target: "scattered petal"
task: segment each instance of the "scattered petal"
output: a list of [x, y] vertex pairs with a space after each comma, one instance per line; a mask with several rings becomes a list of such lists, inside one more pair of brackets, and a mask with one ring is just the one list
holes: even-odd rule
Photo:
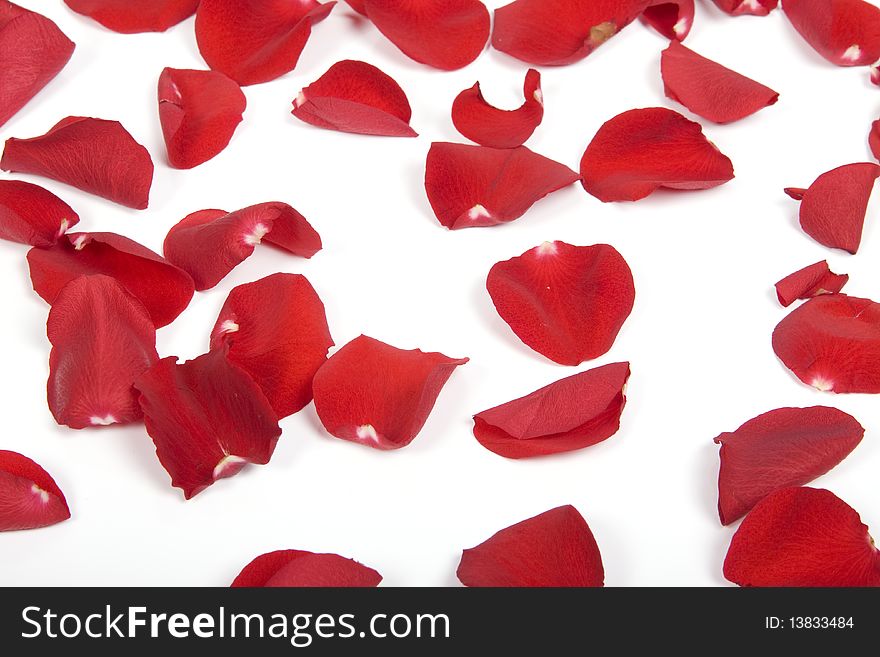
[[199, 4], [199, 0], [64, 0], [66, 5], [75, 12], [89, 17], [112, 31], [127, 34], [149, 32], [163, 32], [193, 15]]
[[789, 307], [796, 299], [807, 299], [824, 294], [835, 294], [841, 291], [850, 277], [845, 274], [836, 274], [830, 271], [827, 261], [823, 260], [795, 272], [776, 283], [775, 287], [780, 304], [784, 307]]
[[79, 217], [75, 211], [61, 199], [45, 189], [36, 185], [20, 181], [10, 180], [0, 180], [0, 239], [41, 247], [51, 247], [71, 227], [79, 223]]
[[880, 58], [880, 9], [862, 0], [782, 0], [783, 11], [792, 25], [811, 47], [830, 62], [839, 66], [854, 66], [871, 65]]
[[376, 571], [353, 560], [334, 554], [318, 554], [306, 551], [294, 550], [280, 550], [261, 555], [249, 563], [233, 581], [232, 587], [357, 587], [377, 587], [383, 577]]
[[641, 22], [651, 27], [666, 38], [675, 41], [683, 41], [688, 35], [693, 25], [695, 14], [695, 0], [651, 0], [640, 17]]
[[779, 0], [714, 0], [715, 3], [721, 10], [730, 15], [737, 16], [743, 15], [766, 16], [777, 7]]
[[0, 531], [8, 531], [41, 528], [61, 522], [70, 517], [70, 512], [64, 496], [54, 480], [42, 467], [30, 459], [16, 452], [0, 450]]
[[873, 122], [870, 134], [869, 135], [869, 145], [873, 155], [876, 159], [880, 160], [880, 120]]
[[367, 17], [366, 16], [365, 0], [345, 0], [348, 5], [355, 11], [363, 16]]

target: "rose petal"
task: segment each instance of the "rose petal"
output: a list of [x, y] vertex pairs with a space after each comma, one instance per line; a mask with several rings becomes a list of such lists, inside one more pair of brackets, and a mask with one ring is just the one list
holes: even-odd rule
[[801, 486], [826, 473], [843, 460], [860, 443], [865, 429], [851, 416], [834, 408], [816, 406], [808, 408], [780, 408], [760, 415], [750, 420], [731, 433], [723, 433], [713, 440], [720, 445], [719, 499], [718, 508], [722, 524], [727, 525], [746, 515], [754, 506], [772, 492], [791, 486]]
[[26, 182], [11, 180], [0, 180], [0, 238], [33, 246], [46, 247], [52, 246], [71, 227], [79, 223], [79, 217], [75, 211], [61, 199], [43, 188]]
[[71, 517], [65, 497], [51, 476], [39, 465], [30, 459], [16, 452], [0, 450], [0, 531], [8, 531], [41, 528], [61, 522]]
[[577, 450], [602, 442], [616, 433], [619, 428], [620, 417], [626, 403], [625, 386], [630, 374], [629, 363], [614, 363], [580, 373], [557, 381], [526, 396], [474, 415], [474, 435], [485, 448], [507, 458], [523, 458]]
[[149, 32], [163, 32], [194, 14], [199, 4], [199, 0], [64, 0], [66, 5], [75, 12], [87, 16], [113, 31], [127, 34]]
[[464, 550], [457, 572], [458, 579], [467, 587], [602, 587], [604, 583], [604, 570], [599, 549], [587, 523], [574, 507], [567, 505], [553, 509], [504, 529], [476, 547]]
[[548, 194], [572, 184], [579, 179], [578, 174], [562, 164], [536, 154], [524, 147], [513, 149], [500, 149], [449, 143], [433, 143], [427, 157], [425, 185], [429, 201], [440, 223], [450, 229], [495, 225], [512, 221], [524, 215], [532, 205]]
[[11, 138], [7, 140], [0, 164], [0, 168], [9, 171], [43, 176], [135, 209], [147, 209], [154, 168], [149, 154], [145, 148], [136, 142], [119, 122], [92, 118], [68, 117], [57, 124], [44, 135], [28, 139]]
[[713, 0], [718, 7], [727, 14], [735, 16], [743, 15], [766, 16], [777, 7], [779, 0]]
[[318, 554], [306, 551], [294, 550], [280, 550], [261, 555], [249, 563], [233, 581], [231, 587], [377, 587], [383, 577], [376, 571], [353, 560], [334, 554]]
[[869, 134], [869, 146], [874, 157], [880, 160], [880, 120], [873, 122], [871, 130]]
[[807, 299], [824, 294], [834, 294], [840, 292], [850, 277], [845, 274], [841, 275], [831, 272], [826, 261], [823, 260], [795, 272], [778, 281], [775, 286], [778, 300], [783, 307], [787, 307], [798, 299]]
[[345, 0], [348, 5], [355, 11], [363, 16], [366, 16], [365, 0]]
[[619, 331], [633, 308], [635, 293], [631, 271], [623, 257], [610, 245], [575, 246], [559, 241], [545, 243], [517, 257], [493, 265], [487, 279], [487, 289], [500, 316], [527, 346], [559, 364], [574, 365], [599, 357], [610, 349]]
[[674, 41], [683, 41], [688, 35], [693, 25], [695, 14], [695, 5], [694, 0], [651, 0], [640, 17], [641, 22], [651, 27], [667, 38]]
[[782, 0], [782, 7], [786, 17], [812, 48], [829, 61], [839, 66], [854, 66], [869, 65], [880, 59], [880, 9], [862, 0]]

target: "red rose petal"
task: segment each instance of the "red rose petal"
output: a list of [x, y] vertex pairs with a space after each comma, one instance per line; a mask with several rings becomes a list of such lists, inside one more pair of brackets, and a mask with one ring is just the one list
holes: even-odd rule
[[318, 554], [306, 551], [294, 550], [280, 550], [261, 555], [249, 563], [233, 581], [231, 587], [377, 587], [383, 578], [378, 572], [355, 561], [335, 554]]
[[66, 5], [75, 12], [87, 16], [113, 31], [127, 34], [149, 32], [163, 32], [194, 14], [199, 4], [199, 0], [64, 0]]
[[308, 280], [302, 275], [278, 273], [249, 284], [238, 286], [231, 291], [220, 313], [211, 336], [211, 349], [228, 348], [227, 358], [246, 371], [262, 389], [280, 419], [299, 411], [312, 400], [312, 380], [319, 367], [326, 361], [328, 349], [334, 344], [329, 332], [323, 304]]
[[831, 272], [826, 261], [823, 260], [795, 272], [777, 282], [775, 286], [778, 300], [783, 307], [787, 307], [798, 299], [807, 299], [824, 294], [834, 294], [840, 292], [850, 277], [845, 274], [841, 275]]
[[743, 15], [766, 16], [777, 7], [779, 0], [714, 0], [715, 4], [727, 14], [735, 16]]
[[412, 113], [406, 94], [392, 78], [374, 66], [361, 61], [345, 60], [335, 64], [316, 81], [303, 89], [294, 101], [292, 114], [304, 122], [323, 128], [358, 134], [405, 137], [416, 137], [417, 133], [409, 125]]
[[427, 157], [425, 185], [429, 201], [440, 223], [450, 229], [496, 225], [512, 221], [522, 216], [535, 203], [548, 194], [572, 184], [579, 179], [578, 174], [564, 165], [534, 153], [525, 147], [513, 149], [500, 149], [449, 143], [433, 143]]
[[527, 346], [559, 364], [574, 365], [599, 357], [610, 349], [619, 331], [633, 308], [635, 293], [631, 271], [623, 257], [612, 247], [604, 244], [581, 247], [557, 241], [545, 243], [517, 257], [493, 265], [487, 279], [487, 289], [500, 316]]
[[674, 41], [662, 52], [661, 69], [666, 96], [683, 105], [696, 114], [717, 123], [727, 123], [739, 120], [777, 102], [779, 94], [771, 89], [698, 54]]
[[235, 267], [252, 254], [256, 245], [264, 241], [298, 256], [309, 258], [322, 248], [320, 237], [302, 215], [289, 205], [277, 201], [259, 204], [229, 213], [223, 210], [203, 210], [190, 214], [170, 229], [164, 243], [164, 254], [168, 260], [191, 275], [198, 291], [214, 287]]
[[263, 393], [246, 372], [228, 360], [222, 350], [217, 350], [179, 365], [174, 357], [164, 358], [135, 381], [147, 430], [155, 445], [158, 458], [172, 479], [172, 485], [181, 489], [189, 500], [219, 479], [236, 475], [247, 463], [268, 464], [281, 432], [275, 413]]
[[468, 358], [454, 359], [439, 353], [426, 353], [419, 350], [402, 350], [365, 336], [360, 336], [342, 347], [318, 371], [313, 380], [314, 406], [323, 425], [333, 436], [383, 450], [399, 449], [408, 445], [424, 426], [440, 392], [455, 368], [468, 362]]
[[57, 422], [75, 429], [135, 422], [143, 417], [132, 385], [135, 379], [158, 361], [155, 328], [144, 306], [112, 277], [96, 275], [79, 277], [67, 284], [56, 297], [49, 314], [47, 333], [52, 346], [48, 387], [48, 401], [50, 409]]
[[880, 393], [880, 305], [870, 300], [838, 294], [817, 296], [805, 302], [782, 320], [773, 332], [773, 349], [782, 362], [803, 382], [820, 390], [838, 393]]
[[199, 50], [210, 68], [222, 72], [243, 86], [271, 81], [293, 70], [311, 34], [312, 27], [326, 18], [335, 6], [335, 2], [321, 3], [316, 0], [263, 0], [259, 2], [236, 0], [201, 0], [197, 11], [195, 29]]
[[65, 497], [51, 476], [39, 465], [30, 459], [16, 452], [0, 450], [0, 531], [8, 531], [41, 528], [61, 522], [71, 517]]
[[363, 16], [366, 16], [365, 0], [345, 0], [348, 5], [355, 11]]
[[4, 0], [0, 0], [0, 60], [3, 64], [0, 68], [0, 127], [21, 109], [62, 70], [72, 55], [75, 46], [52, 20]]
[[718, 508], [722, 524], [727, 525], [746, 515], [754, 506], [772, 492], [791, 486], [801, 486], [826, 473], [843, 460], [860, 443], [865, 429], [851, 416], [834, 408], [816, 406], [808, 408], [781, 408], [760, 415], [750, 420], [731, 433], [723, 433], [713, 440], [720, 445], [719, 499]]
[[693, 25], [695, 14], [695, 5], [694, 0], [651, 0], [640, 17], [641, 22], [651, 27], [670, 40], [683, 41], [688, 35]]
[[504, 529], [476, 547], [464, 550], [457, 572], [458, 579], [467, 587], [602, 587], [604, 583], [604, 570], [599, 549], [587, 523], [574, 507], [567, 505], [553, 509]]
[[870, 134], [869, 135], [869, 145], [874, 157], [880, 160], [880, 120], [873, 122]]
[[683, 190], [700, 190], [722, 185], [734, 177], [732, 163], [703, 134], [700, 125], [671, 110], [662, 108], [648, 108], [627, 111], [606, 122], [599, 130], [586, 150], [581, 163], [582, 184], [587, 192], [604, 202], [619, 201], [636, 201], [649, 195], [660, 188]]
[[829, 491], [804, 487], [783, 489], [768, 496], [749, 513], [733, 537], [724, 564], [724, 577], [741, 586], [778, 587], [835, 587], [880, 586], [880, 554], [857, 512]]
[[68, 117], [57, 124], [45, 135], [28, 139], [11, 138], [7, 140], [0, 164], [0, 168], [13, 172], [35, 174], [65, 183], [82, 190], [135, 209], [147, 209], [154, 168], [149, 154], [145, 148], [136, 142], [119, 122], [92, 118]]
[[194, 293], [194, 284], [189, 275], [145, 247], [125, 237], [112, 233], [72, 233], [50, 248], [34, 248], [27, 254], [31, 279], [36, 293], [51, 305], [66, 284], [82, 275], [103, 274], [114, 278], [146, 308], [156, 328], [170, 324], [188, 305]]
[[42, 247], [52, 246], [71, 227], [79, 223], [79, 217], [75, 211], [61, 199], [43, 188], [26, 182], [11, 180], [0, 180], [0, 239]]
[[532, 135], [542, 120], [544, 112], [543, 97], [540, 85], [540, 73], [531, 68], [527, 73], [524, 84], [525, 103], [518, 109], [509, 111], [499, 109], [489, 104], [483, 97], [479, 81], [471, 88], [460, 93], [455, 100], [452, 107], [452, 119], [455, 126], [463, 136], [483, 146], [507, 149], [519, 147]]
[[506, 458], [521, 458], [566, 452], [584, 448], [602, 442], [616, 433], [619, 428], [620, 417], [626, 402], [625, 387], [630, 374], [629, 363], [614, 363], [580, 373], [555, 382], [523, 397], [474, 415], [474, 435], [484, 447]]
[[782, 8], [788, 20], [813, 49], [829, 61], [839, 66], [852, 66], [871, 65], [880, 58], [880, 9], [862, 0], [782, 0]]
[[165, 68], [160, 76], [158, 86], [159, 113], [169, 161], [174, 168], [187, 169], [192, 168], [209, 160], [224, 150], [229, 143], [246, 109], [246, 99], [237, 83], [219, 72]]

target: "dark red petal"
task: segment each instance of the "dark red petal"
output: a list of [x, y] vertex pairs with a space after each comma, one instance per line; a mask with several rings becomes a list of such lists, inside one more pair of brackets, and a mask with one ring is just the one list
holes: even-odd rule
[[264, 241], [298, 256], [309, 258], [322, 248], [320, 237], [302, 215], [289, 205], [277, 201], [254, 205], [231, 213], [221, 210], [203, 210], [190, 214], [170, 229], [164, 243], [164, 254], [168, 260], [191, 275], [197, 290], [205, 290], [215, 286], [235, 267], [252, 254], [256, 245]]
[[750, 420], [731, 433], [723, 433], [713, 440], [720, 445], [719, 497], [718, 508], [722, 524], [727, 525], [747, 514], [754, 506], [772, 492], [791, 486], [801, 486], [826, 473], [843, 460], [860, 443], [865, 429], [851, 416], [834, 408], [816, 406], [808, 408], [782, 408], [767, 412]]
[[82, 275], [103, 274], [114, 278], [145, 306], [156, 328], [170, 324], [188, 305], [194, 293], [194, 284], [189, 275], [137, 242], [113, 233], [72, 233], [50, 248], [34, 248], [27, 255], [34, 291], [51, 305], [63, 287], [69, 282]]
[[619, 428], [620, 417], [626, 403], [625, 387], [630, 374], [629, 362], [607, 365], [574, 375], [555, 382], [523, 397], [474, 415], [474, 435], [484, 447], [506, 458], [521, 458], [565, 452], [584, 448], [603, 441], [615, 434]]
[[524, 84], [525, 103], [516, 110], [501, 110], [489, 104], [483, 97], [479, 81], [471, 88], [460, 93], [455, 100], [452, 107], [452, 119], [455, 126], [462, 135], [481, 145], [493, 148], [515, 148], [525, 143], [542, 121], [544, 112], [543, 97], [540, 85], [540, 73], [531, 68], [527, 73]]
[[210, 160], [227, 147], [241, 119], [246, 106], [246, 99], [237, 83], [219, 72], [165, 68], [160, 76], [158, 86], [159, 114], [165, 141], [169, 162], [174, 168], [189, 169]]
[[268, 464], [281, 432], [275, 413], [261, 390], [245, 371], [227, 360], [223, 350], [217, 350], [179, 365], [175, 357], [164, 358], [135, 381], [147, 430], [155, 445], [158, 458], [172, 479], [172, 485], [182, 489], [186, 498], [190, 499], [219, 479], [236, 475], [247, 463]]
[[326, 361], [328, 349], [334, 344], [329, 332], [323, 304], [308, 280], [303, 275], [278, 273], [249, 284], [238, 286], [231, 291], [220, 313], [211, 336], [211, 349], [228, 348], [227, 357], [250, 375], [263, 391], [280, 419], [297, 412], [312, 400], [312, 380], [319, 367]]
[[428, 199], [440, 223], [450, 229], [496, 225], [512, 221], [524, 215], [533, 204], [548, 194], [572, 184], [579, 179], [578, 174], [562, 164], [536, 154], [524, 147], [513, 149], [500, 149], [449, 143], [433, 143], [427, 157], [425, 183]]
[[280, 550], [261, 555], [249, 563], [233, 581], [231, 587], [377, 587], [383, 578], [378, 572], [355, 561], [335, 554], [318, 554], [306, 551], [294, 550]]
[[830, 271], [827, 262], [823, 260], [792, 273], [775, 284], [777, 298], [782, 306], [787, 307], [798, 299], [807, 299], [824, 294], [834, 294], [840, 292], [850, 277], [845, 274], [836, 274]]
[[813, 49], [829, 61], [840, 66], [852, 66], [871, 65], [880, 58], [880, 9], [862, 0], [782, 0], [782, 8], [788, 20]]
[[364, 0], [363, 5], [370, 20], [402, 52], [415, 61], [443, 70], [453, 70], [461, 68], [475, 60], [481, 53], [489, 40], [490, 28], [490, 15], [484, 4], [478, 0], [434, 0], [430, 2], [406, 0]]
[[51, 476], [39, 465], [30, 459], [16, 452], [0, 450], [0, 531], [24, 530], [49, 526], [70, 518], [70, 513], [65, 497]]
[[873, 122], [869, 136], [869, 145], [873, 155], [876, 159], [880, 160], [880, 120]]
[[662, 52], [661, 70], [666, 96], [680, 103], [696, 114], [717, 123], [727, 123], [739, 120], [777, 102], [779, 94], [771, 89], [698, 54], [674, 41]]
[[777, 7], [779, 0], [714, 0], [715, 4], [726, 13], [734, 16], [745, 15], [766, 16]]
[[52, 246], [71, 227], [79, 223], [79, 217], [75, 211], [61, 199], [43, 188], [26, 182], [11, 180], [0, 180], [0, 238], [33, 246], [44, 247]]
[[467, 587], [602, 587], [604, 583], [604, 570], [599, 549], [587, 523], [574, 507], [567, 505], [553, 509], [504, 529], [476, 547], [464, 550], [457, 572], [458, 579]]
[[560, 364], [573, 365], [599, 357], [610, 349], [619, 331], [633, 308], [635, 293], [631, 271], [623, 257], [610, 245], [575, 246], [559, 241], [545, 243], [517, 257], [493, 265], [487, 279], [487, 289], [500, 316], [527, 346]]
[[441, 390], [457, 366], [467, 363], [468, 358], [454, 359], [439, 353], [426, 353], [419, 350], [402, 350], [365, 336], [360, 336], [342, 347], [318, 371], [313, 380], [315, 408], [323, 425], [333, 436], [383, 450], [397, 449], [409, 445], [423, 427]]
[[149, 154], [145, 148], [136, 142], [119, 122], [93, 118], [68, 117], [57, 124], [45, 135], [28, 139], [8, 138], [0, 163], [0, 168], [13, 172], [35, 174], [65, 183], [82, 190], [135, 209], [147, 209], [154, 168]]
[[239, 0], [201, 0], [197, 11], [195, 27], [199, 50], [211, 69], [223, 72], [243, 86], [271, 81], [293, 70], [311, 34], [312, 27], [326, 18], [335, 6], [335, 2], [321, 3], [316, 0], [263, 0], [257, 3]]
[[294, 101], [292, 114], [304, 122], [323, 128], [358, 134], [406, 137], [416, 137], [417, 133], [409, 125], [412, 113], [406, 94], [392, 78], [374, 66], [361, 61], [345, 60], [335, 64], [316, 81], [303, 89]]
[[773, 332], [773, 349], [782, 362], [803, 382], [820, 390], [838, 393], [880, 393], [880, 305], [870, 300], [838, 294], [817, 296], [805, 302], [782, 320]]
[[665, 108], [648, 108], [627, 111], [606, 122], [599, 130], [586, 150], [581, 163], [582, 184], [587, 192], [604, 202], [619, 201], [636, 201], [649, 195], [660, 188], [683, 190], [700, 190], [722, 185], [734, 177], [732, 162], [703, 135], [701, 126], [676, 112]]
[[648, 25], [667, 38], [674, 41], [683, 41], [688, 35], [693, 25], [695, 13], [695, 5], [694, 0], [650, 0], [649, 5], [643, 12], [640, 18], [641, 22]]
[[829, 491], [804, 487], [783, 489], [768, 496], [749, 513], [733, 537], [724, 564], [724, 577], [741, 586], [778, 587], [835, 587], [880, 586], [880, 554], [857, 512]]
[[4, 124], [23, 107], [61, 71], [69, 60], [76, 46], [62, 33], [55, 23], [43, 16], [3, 0], [0, 4], [0, 99], [0, 127]]
[[788, 188], [784, 191], [795, 200], [802, 200], [799, 213], [800, 223], [804, 231], [819, 243], [829, 247], [843, 249], [855, 255], [860, 245], [867, 206], [876, 180], [880, 175], [880, 166], [872, 163], [856, 163], [842, 166], [820, 175], [807, 190], [796, 188]]
[[194, 14], [199, 4], [198, 0], [64, 0], [68, 7], [77, 13], [87, 16], [113, 31], [127, 34], [147, 32], [163, 32]]
[[144, 306], [114, 279], [105, 275], [79, 276], [66, 285], [56, 297], [49, 314], [47, 333], [52, 346], [49, 378], [47, 387], [49, 408], [58, 423], [76, 429], [134, 422], [143, 417], [133, 385], [134, 380], [158, 361], [155, 328]]

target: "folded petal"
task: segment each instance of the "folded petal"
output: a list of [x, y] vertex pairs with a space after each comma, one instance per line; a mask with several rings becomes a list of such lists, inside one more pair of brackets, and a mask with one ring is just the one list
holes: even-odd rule
[[306, 551], [294, 550], [280, 550], [261, 555], [249, 563], [233, 581], [231, 587], [346, 587], [377, 587], [383, 577], [376, 571], [353, 560], [334, 554], [318, 554]]
[[623, 257], [610, 245], [574, 246], [560, 241], [544, 243], [515, 258], [495, 264], [490, 271], [487, 280], [487, 289], [500, 316], [527, 346], [560, 364], [573, 365], [599, 357], [609, 350], [633, 307], [635, 292], [631, 271]]
[[0, 450], [0, 531], [8, 531], [41, 528], [61, 522], [71, 517], [65, 497], [51, 476], [39, 465], [30, 459], [16, 452]]
[[67, 230], [79, 222], [79, 216], [68, 204], [42, 187], [21, 181], [9, 180], [0, 180], [0, 239], [41, 247], [49, 247], [56, 243]]
[[64, 0], [66, 5], [75, 12], [89, 17], [109, 29], [121, 33], [163, 32], [194, 14], [199, 4], [199, 0]]
[[798, 299], [807, 299], [824, 294], [836, 294], [843, 288], [850, 277], [846, 274], [834, 274], [829, 268], [827, 261], [823, 260], [795, 272], [787, 276], [775, 284], [778, 300], [783, 307], [787, 307]]
[[852, 66], [871, 65], [880, 58], [880, 8], [862, 0], [782, 0], [783, 11], [792, 25], [811, 47], [830, 62], [839, 66]]
[[695, 14], [695, 0], [651, 0], [640, 17], [641, 22], [651, 27], [667, 38], [674, 41], [683, 41], [688, 35], [693, 25]]
[[777, 7], [779, 0], [713, 0], [718, 7], [726, 13], [735, 16], [743, 15], [766, 16]]

